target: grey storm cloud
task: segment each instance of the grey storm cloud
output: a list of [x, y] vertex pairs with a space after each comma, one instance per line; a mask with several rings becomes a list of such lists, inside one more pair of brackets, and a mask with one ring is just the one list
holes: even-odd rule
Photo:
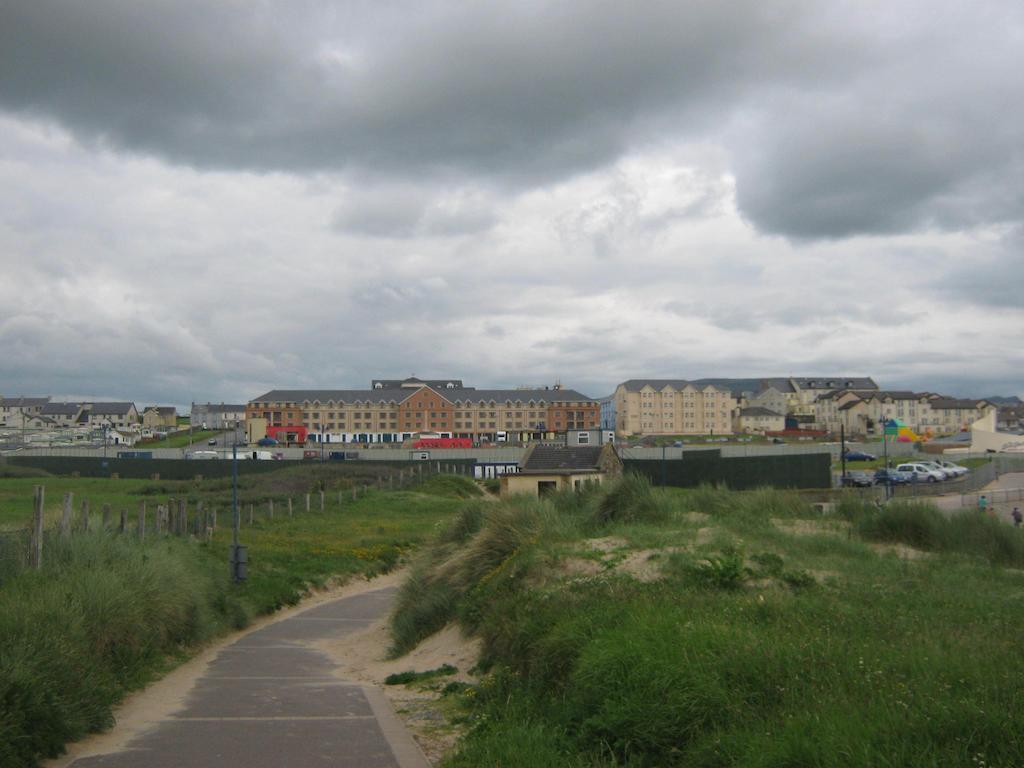
[[[1007, 207], [1007, 192], [1021, 188], [1022, 83], [1019, 35], [1024, 14], [1019, 3], [853, 5], [836, 7], [805, 1], [626, 5], [621, 3], [472, 5], [428, 2], [374, 6], [313, 0], [261, 2], [15, 0], [0, 8], [0, 110], [57, 121], [83, 141], [148, 154], [197, 167], [295, 172], [364, 170], [406, 177], [456, 172], [526, 186], [605, 166], [638, 145], [669, 140], [719, 140], [734, 155], [739, 207], [759, 230], [800, 238], [828, 238], [1021, 219], [1020, 199]], [[339, 225], [369, 234], [415, 232], [429, 226], [414, 212], [368, 212], [339, 213]], [[434, 222], [438, 233], [468, 228], [459, 216]], [[468, 229], [488, 224], [484, 213]]]

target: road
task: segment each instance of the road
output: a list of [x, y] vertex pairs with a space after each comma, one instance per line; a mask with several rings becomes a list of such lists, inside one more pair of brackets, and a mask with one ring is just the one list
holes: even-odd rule
[[340, 636], [365, 627], [389, 611], [396, 589], [384, 588], [326, 602], [253, 631], [221, 649], [197, 679], [178, 710], [161, 717], [119, 749], [73, 759], [67, 768], [222, 768], [229, 765], [250, 768], [428, 768], [429, 763], [379, 691], [337, 678], [331, 659], [308, 644], [315, 641]]

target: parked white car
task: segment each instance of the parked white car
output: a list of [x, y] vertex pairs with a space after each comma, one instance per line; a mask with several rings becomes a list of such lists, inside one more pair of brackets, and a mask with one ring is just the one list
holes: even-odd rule
[[952, 479], [957, 476], [952, 470], [948, 470], [941, 466], [940, 462], [933, 460], [919, 460], [919, 462], [925, 466], [941, 473], [944, 479]]
[[896, 469], [897, 472], [907, 473], [911, 478], [913, 482], [938, 482], [946, 479], [945, 473], [937, 469], [932, 468], [923, 463], [908, 463], [898, 465]]
[[966, 468], [953, 462], [942, 460], [937, 460], [936, 463], [940, 465], [943, 469], [954, 473], [954, 477], [962, 477], [968, 475], [970, 471]]

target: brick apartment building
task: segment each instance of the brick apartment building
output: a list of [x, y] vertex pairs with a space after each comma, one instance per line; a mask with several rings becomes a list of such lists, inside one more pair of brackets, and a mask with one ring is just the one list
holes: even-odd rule
[[548, 438], [570, 429], [597, 429], [600, 422], [599, 402], [575, 391], [559, 387], [527, 389], [481, 390], [464, 386], [460, 379], [424, 380], [413, 377], [402, 380], [374, 380], [368, 390], [273, 390], [251, 400], [246, 407], [246, 419], [266, 419], [267, 426], [290, 442], [300, 441], [307, 433], [310, 440], [334, 443], [400, 443], [418, 433], [435, 433], [445, 437], [461, 437], [490, 442], [525, 441]]

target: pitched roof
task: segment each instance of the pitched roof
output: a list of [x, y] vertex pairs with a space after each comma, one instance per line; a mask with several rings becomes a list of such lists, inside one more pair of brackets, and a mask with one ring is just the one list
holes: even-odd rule
[[93, 415], [127, 415], [135, 405], [130, 402], [98, 402], [91, 404], [90, 413]]
[[18, 397], [4, 398], [0, 399], [0, 406], [7, 407], [35, 407], [42, 406], [51, 401], [49, 395], [44, 397]]
[[688, 380], [678, 379], [630, 379], [621, 384], [627, 391], [634, 392], [650, 387], [656, 390], [661, 390], [667, 387], [679, 390], [692, 386], [697, 389], [703, 389], [709, 386], [729, 392], [734, 391], [730, 385], [725, 382], [740, 380], [716, 379]]
[[521, 464], [521, 471], [526, 472], [574, 471], [595, 471], [599, 469], [599, 463], [602, 451], [602, 446], [557, 446], [535, 445], [524, 457]]
[[410, 389], [420, 386], [429, 386], [433, 388], [450, 389], [463, 389], [464, 385], [462, 379], [445, 379], [423, 380], [416, 377], [411, 377], [401, 380], [372, 380], [371, 387], [375, 389], [402, 388]]
[[40, 412], [41, 415], [50, 416], [76, 416], [79, 412], [82, 406], [78, 403], [62, 403], [50, 402], [43, 406]]
[[740, 409], [740, 416], [769, 416], [782, 418], [784, 414], [780, 414], [770, 409], [758, 406], [754, 406]]
[[[392, 402], [401, 403], [416, 393], [417, 389], [391, 387], [387, 388], [359, 390], [273, 390], [255, 398], [251, 402], [287, 402], [299, 405], [305, 402], [338, 402], [345, 403], [362, 402], [383, 403]], [[458, 390], [432, 390], [452, 402], [503, 402], [507, 400], [524, 402], [543, 400], [548, 403], [565, 402], [597, 402], [584, 395], [573, 390], [559, 389], [540, 389], [522, 390], [518, 389], [486, 390], [465, 388]]]
[[871, 377], [852, 377], [831, 375], [819, 377], [791, 377], [791, 381], [800, 389], [844, 389], [879, 390], [877, 385]]
[[968, 399], [960, 399], [948, 397], [938, 397], [930, 400], [931, 409], [974, 409], [987, 401]]

